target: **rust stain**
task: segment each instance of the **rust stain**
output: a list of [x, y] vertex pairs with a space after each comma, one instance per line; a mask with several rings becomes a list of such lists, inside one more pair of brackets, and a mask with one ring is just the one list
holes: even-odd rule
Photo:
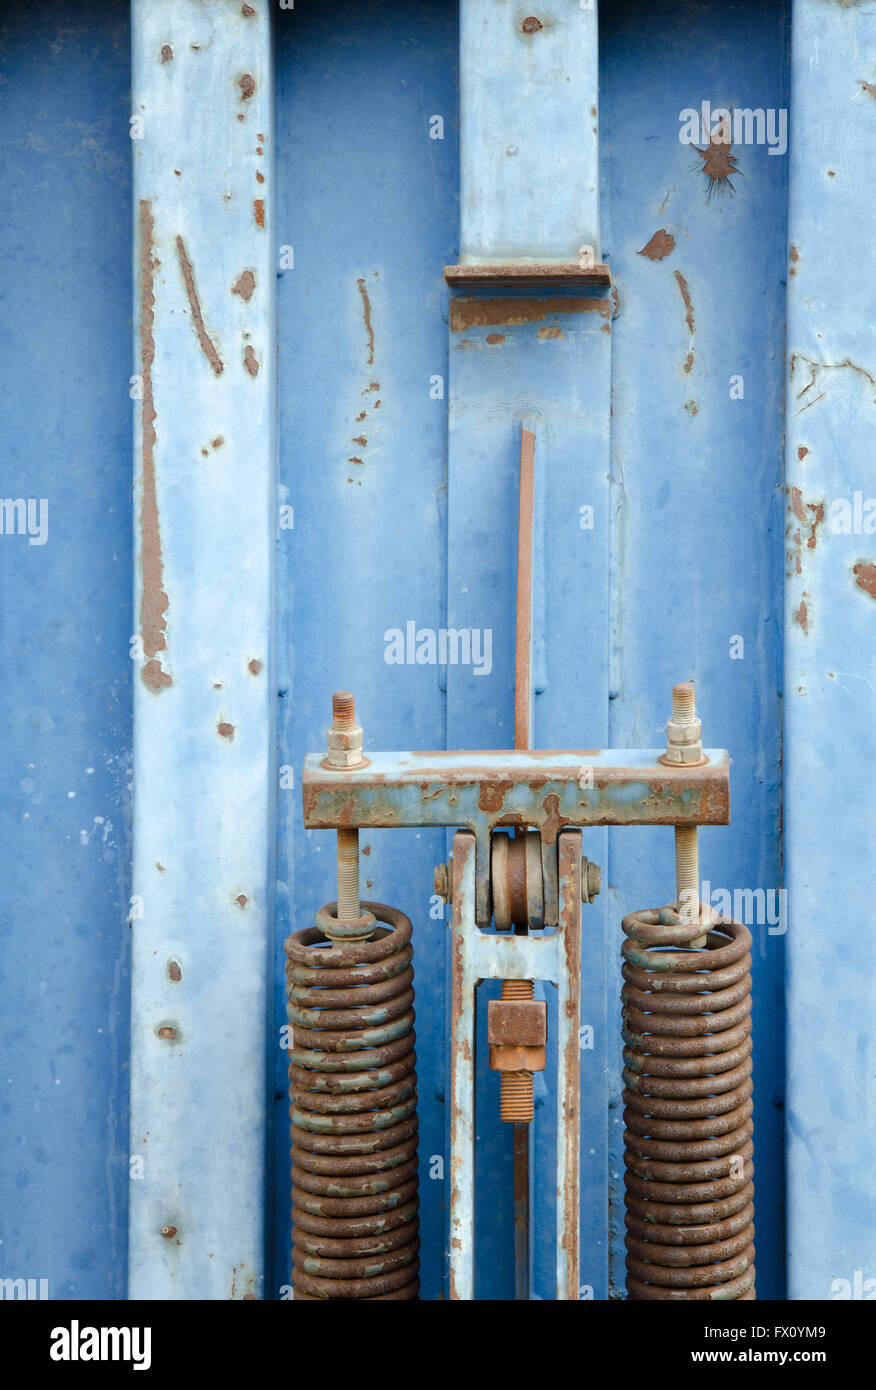
[[255, 16], [256, 12], [254, 8], [248, 4], [244, 3], [242, 6], [241, 13], [243, 17], [251, 17]]
[[793, 614], [794, 620], [802, 630], [805, 636], [809, 636], [809, 610], [805, 597]]
[[140, 200], [139, 211], [141, 245], [140, 252], [140, 328], [142, 389], [141, 412], [142, 450], [142, 492], [140, 512], [140, 543], [142, 584], [140, 607], [140, 633], [145, 655], [149, 658], [142, 668], [141, 678], [146, 686], [157, 694], [172, 683], [172, 678], [162, 667], [158, 653], [166, 649], [166, 613], [169, 601], [163, 586], [163, 567], [156, 483], [154, 451], [157, 437], [155, 427], [156, 412], [153, 399], [152, 370], [154, 359], [154, 221], [149, 200]]
[[220, 722], [217, 726], [217, 730], [220, 736], [229, 740], [229, 741], [233, 740], [234, 734], [234, 726], [227, 722]]
[[855, 577], [855, 584], [876, 602], [876, 563], [860, 560], [852, 568], [852, 572]]
[[247, 345], [244, 352], [243, 358], [245, 367], [250, 376], [254, 378], [258, 375], [260, 365], [255, 353], [251, 345]]
[[537, 337], [542, 340], [563, 338], [563, 332], [559, 325], [544, 325], [537, 330]]
[[353, 437], [352, 442], [362, 447], [366, 447], [368, 442], [366, 437], [363, 435]]
[[161, 55], [160, 60], [162, 64], [164, 64], [173, 60], [173, 52], [172, 47], [168, 44], [164, 44], [161, 49]]
[[[876, 380], [871, 372], [847, 358], [839, 363], [829, 363], [817, 362], [801, 354], [792, 354], [790, 361], [790, 374], [792, 381], [798, 362], [805, 362], [810, 370], [809, 379], [796, 395], [796, 400], [802, 400], [809, 392], [818, 380], [820, 372], [848, 369], [864, 377], [875, 388]], [[799, 415], [822, 399], [826, 394], [826, 386], [819, 394], [806, 401], [795, 414]]]
[[684, 408], [688, 411], [689, 414], [693, 416], [698, 413], [698, 405], [694, 400], [690, 399], [685, 402]]
[[800, 445], [797, 450], [797, 458], [801, 461], [807, 456], [810, 451], [807, 446]]
[[368, 352], [367, 365], [373, 365], [374, 359], [374, 336], [370, 300], [365, 280], [360, 277], [357, 282], [363, 305], [363, 317], [368, 339]]
[[167, 1041], [178, 1041], [179, 1037], [178, 1031], [175, 1027], [168, 1025], [160, 1027], [157, 1031], [157, 1036], [161, 1039]]
[[265, 205], [263, 199], [258, 199], [253, 202], [254, 216], [255, 222], [262, 230], [265, 226]]
[[708, 203], [716, 190], [720, 193], [727, 191], [734, 193], [735, 189], [730, 176], [743, 172], [737, 168], [737, 157], [732, 154], [732, 143], [726, 121], [714, 136], [710, 138], [708, 146], [704, 149], [694, 146], [703, 162], [701, 171], [709, 178]]
[[252, 75], [248, 73], [244, 73], [237, 81], [241, 91], [241, 100], [245, 101], [250, 99], [255, 91], [256, 84]]
[[516, 297], [512, 299], [487, 300], [472, 298], [460, 298], [452, 300], [450, 308], [450, 329], [455, 332], [483, 326], [510, 326], [543, 321], [550, 315], [571, 314], [594, 312], [606, 316], [610, 311], [607, 300], [595, 298], [569, 297]]
[[876, 84], [864, 81], [860, 81], [859, 84], [863, 91], [867, 92], [876, 101]]
[[206, 329], [196, 288], [192, 269], [182, 236], [178, 234], [176, 239], [180, 268], [195, 325], [199, 343], [215, 375], [222, 375], [223, 365], [215, 346]]
[[260, 184], [264, 184], [264, 175], [260, 171], [256, 171], [256, 179]]
[[478, 805], [480, 810], [489, 813], [496, 813], [502, 809], [506, 793], [514, 787], [513, 781], [500, 779], [494, 782], [485, 781], [479, 788]]
[[245, 895], [241, 893], [235, 900], [241, 908], [245, 907], [249, 899]]
[[252, 659], [248, 664], [248, 669], [254, 677], [262, 671], [262, 662], [257, 659]]
[[167, 971], [169, 979], [173, 982], [180, 982], [182, 978], [181, 968], [177, 960], [173, 959], [169, 961]]
[[544, 27], [541, 21], [536, 16], [527, 16], [522, 22], [521, 27], [521, 31], [527, 35], [536, 33]]
[[364, 458], [354, 456], [350, 456], [347, 461], [355, 464], [364, 466]]
[[232, 287], [232, 293], [239, 295], [241, 298], [248, 302], [251, 298], [256, 286], [255, 276], [251, 270], [247, 269], [240, 274]]
[[497, 333], [491, 333], [486, 336], [486, 343], [492, 346], [500, 345], [505, 342], [505, 335]]
[[675, 238], [665, 229], [659, 229], [652, 236], [646, 244], [638, 253], [654, 261], [660, 261], [666, 258], [675, 248]]
[[177, 1235], [178, 1228], [172, 1225], [162, 1227], [161, 1234], [165, 1239], [171, 1239]]
[[823, 501], [815, 502], [806, 502], [799, 487], [791, 487], [791, 505], [792, 511], [797, 520], [810, 528], [806, 543], [809, 549], [817, 549], [817, 528], [823, 522], [825, 513], [825, 505]]
[[693, 307], [688, 284], [685, 276], [677, 269], [674, 274], [683, 302], [685, 312], [684, 316], [691, 338], [691, 343], [683, 365], [684, 374], [690, 374], [694, 365], [695, 355], [693, 341], [695, 333], [695, 321]]

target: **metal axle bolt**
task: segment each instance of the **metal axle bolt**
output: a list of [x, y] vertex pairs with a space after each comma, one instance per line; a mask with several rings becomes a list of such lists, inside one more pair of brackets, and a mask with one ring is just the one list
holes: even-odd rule
[[[690, 681], [673, 686], [672, 716], [667, 724], [667, 746], [664, 761], [672, 764], [689, 766], [703, 761], [701, 721], [696, 716], [694, 686]], [[700, 914], [700, 891], [697, 826], [677, 827], [675, 829], [676, 889], [681, 917], [686, 920], [697, 919]], [[708, 943], [705, 935], [691, 942], [691, 946], [702, 947]]]

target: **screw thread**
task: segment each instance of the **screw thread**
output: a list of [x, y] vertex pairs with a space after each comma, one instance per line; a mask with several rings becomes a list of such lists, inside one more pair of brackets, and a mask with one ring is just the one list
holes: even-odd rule
[[336, 729], [353, 727], [355, 723], [355, 704], [354, 695], [347, 691], [335, 691], [332, 697], [333, 724]]
[[337, 830], [337, 861], [338, 895], [337, 917], [340, 922], [355, 921], [360, 915], [359, 884], [359, 832], [355, 829]]
[[501, 1072], [500, 1077], [500, 1118], [502, 1122], [519, 1123], [531, 1123], [534, 1113], [534, 1091], [533, 1074], [529, 1072]]
[[672, 717], [674, 721], [682, 722], [695, 719], [695, 690], [693, 684], [689, 682], [684, 682], [673, 687], [673, 702]]
[[524, 980], [502, 980], [501, 995], [502, 1000], [532, 1000], [534, 996], [534, 986], [532, 981]]

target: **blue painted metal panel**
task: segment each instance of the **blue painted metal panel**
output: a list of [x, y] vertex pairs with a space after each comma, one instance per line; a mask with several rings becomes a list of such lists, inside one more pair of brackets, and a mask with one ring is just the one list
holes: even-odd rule
[[[311, 925], [316, 908], [336, 897], [333, 834], [302, 831], [299, 772], [305, 752], [323, 747], [333, 688], [352, 689], [368, 748], [445, 746], [445, 718], [441, 671], [434, 665], [387, 664], [385, 633], [414, 621], [419, 629], [439, 630], [445, 621], [446, 415], [446, 297], [441, 268], [456, 259], [456, 85], [457, 15], [452, 3], [306, 3], [277, 17], [278, 242], [293, 249], [279, 262], [281, 501], [294, 509], [294, 529], [280, 529], [279, 554], [280, 765], [294, 771], [281, 780], [279, 877], [289, 903], [278, 911], [275, 981], [276, 1223], [274, 1291], [287, 1290], [290, 1258], [287, 1058], [278, 1041], [286, 1020], [282, 944], [286, 931]], [[446, 1155], [444, 960], [447, 930], [442, 906], [433, 896], [433, 867], [445, 858], [443, 832], [377, 832], [362, 836], [362, 894], [407, 912], [414, 925], [420, 1132], [421, 1297], [439, 1298], [444, 1284], [445, 1182], [439, 1165]]]
[[789, 915], [787, 1123], [789, 1298], [872, 1299], [876, 1288], [873, 1237], [876, 1215], [872, 1174], [876, 1124], [873, 1084], [876, 957], [871, 920], [876, 837], [872, 785], [876, 745], [874, 710], [876, 611], [876, 513], [873, 458], [876, 451], [874, 324], [876, 313], [872, 259], [872, 154], [876, 128], [876, 8], [795, 0], [792, 63], [793, 116], [789, 232], [787, 450], [786, 710], [785, 817]]
[[120, 3], [34, 6], [9, 0], [0, 17], [0, 121], [5, 189], [0, 241], [2, 332], [0, 339], [0, 401], [4, 438], [0, 490], [5, 498], [45, 499], [28, 534], [0, 534], [0, 651], [3, 668], [0, 713], [4, 734], [0, 818], [3, 853], [3, 901], [0, 916], [0, 1277], [46, 1279], [49, 1298], [120, 1298], [126, 1290], [127, 1110], [131, 690], [130, 517], [130, 207], [127, 7]]
[[205, 7], [195, 0], [134, 0], [133, 109], [143, 128], [135, 149], [136, 344], [142, 390], [135, 431], [137, 677], [135, 681], [130, 1253], [131, 1298], [238, 1299], [262, 1296], [265, 1240], [267, 965], [274, 912], [274, 674], [271, 650], [275, 516], [275, 268], [273, 198], [273, 79], [269, 3]]
[[[739, 172], [734, 189], [712, 190], [697, 151], [679, 140], [680, 114], [703, 103], [778, 112], [787, 108], [788, 12], [784, 3], [673, 0], [657, 7], [645, 0], [624, 0], [601, 8], [604, 244], [619, 294], [612, 363], [612, 617], [611, 743], [651, 746], [666, 723], [672, 682], [694, 678], [706, 742], [730, 749], [732, 826], [700, 834], [700, 876], [715, 890], [779, 890], [782, 874], [780, 837], [782, 468], [786, 157], [758, 144], [734, 146]], [[754, 922], [755, 1187], [759, 1297], [782, 1297], [782, 1044], [783, 936], [779, 926]], [[672, 836], [664, 831], [610, 831], [610, 883], [616, 999], [619, 991], [620, 921], [628, 911], [669, 901], [675, 890]], [[612, 1096], [614, 1287], [623, 1289], [621, 1113], [618, 1091]], [[641, 253], [659, 230], [675, 242], [661, 260]], [[619, 1087], [620, 1021], [612, 1078]], [[737, 375], [745, 395], [733, 393]]]
[[459, 214], [461, 259], [471, 263], [545, 261], [577, 263], [581, 245], [590, 245], [599, 256], [597, 15], [595, 0], [555, 0], [548, 13], [532, 13], [516, 4], [460, 0], [460, 126], [465, 168], [474, 176], [464, 180]]

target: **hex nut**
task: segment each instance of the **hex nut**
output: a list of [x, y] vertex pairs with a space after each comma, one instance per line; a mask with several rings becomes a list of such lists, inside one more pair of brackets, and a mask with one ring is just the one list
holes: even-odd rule
[[451, 889], [452, 878], [449, 864], [443, 863], [435, 867], [434, 874], [434, 885], [436, 894], [446, 902], [450, 902], [452, 895], [452, 887]]
[[488, 1042], [491, 1046], [498, 1045], [517, 1048], [544, 1047], [547, 1040], [547, 1025], [546, 1002], [534, 1000], [490, 1000], [488, 1004]]
[[582, 861], [581, 892], [582, 902], [589, 903], [601, 893], [602, 877], [600, 866], [585, 858]]
[[340, 768], [352, 767], [362, 763], [363, 730], [359, 725], [346, 729], [338, 729], [331, 727], [326, 731], [328, 755], [325, 761], [327, 765]]

